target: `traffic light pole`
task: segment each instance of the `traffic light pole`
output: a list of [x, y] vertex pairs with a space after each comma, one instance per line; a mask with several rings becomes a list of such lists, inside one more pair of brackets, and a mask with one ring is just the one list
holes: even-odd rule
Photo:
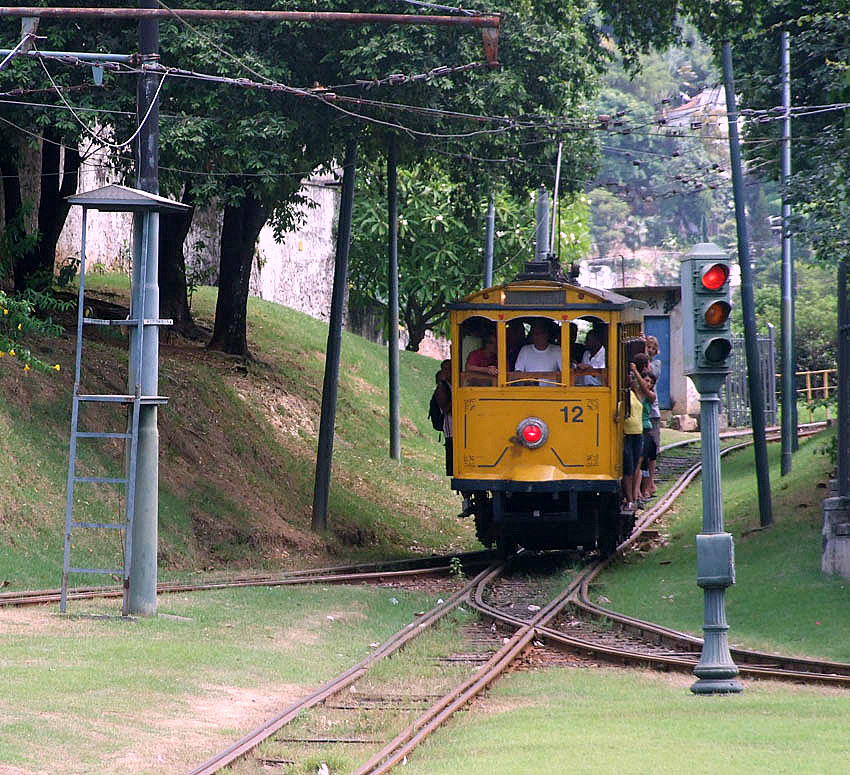
[[712, 243], [698, 243], [683, 257], [681, 267], [683, 354], [684, 372], [690, 377], [700, 394], [700, 415], [703, 512], [702, 532], [696, 536], [697, 560], [697, 584], [704, 589], [704, 639], [702, 653], [694, 673], [699, 679], [690, 689], [697, 694], [738, 693], [744, 688], [735, 678], [739, 672], [732, 660], [728, 644], [728, 627], [725, 617], [725, 588], [735, 583], [733, 537], [724, 530], [723, 520], [719, 438], [720, 391], [728, 374], [728, 361], [732, 348], [730, 317], [730, 267], [724, 251]]
[[703, 532], [696, 537], [697, 553], [697, 584], [704, 589], [704, 640], [700, 659], [693, 672], [699, 679], [690, 688], [696, 694], [737, 693], [744, 689], [736, 679], [739, 671], [732, 659], [728, 644], [728, 627], [725, 616], [725, 589], [734, 583], [734, 553], [732, 536], [724, 531], [720, 466], [719, 429], [720, 390], [728, 373], [723, 370], [713, 373], [692, 373], [691, 378], [700, 394], [700, 412], [703, 512]]

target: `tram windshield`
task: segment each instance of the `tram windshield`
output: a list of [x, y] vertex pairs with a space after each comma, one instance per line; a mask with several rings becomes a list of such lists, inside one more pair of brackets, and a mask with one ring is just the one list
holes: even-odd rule
[[[540, 316], [526, 316], [498, 322], [481, 316], [471, 316], [460, 324], [457, 354], [460, 359], [460, 387], [525, 386], [579, 386], [584, 387], [607, 386], [608, 380], [605, 345], [607, 341], [607, 324], [601, 319], [588, 315], [568, 322]], [[499, 343], [503, 335], [504, 346], [501, 368], [506, 370], [500, 375]]]

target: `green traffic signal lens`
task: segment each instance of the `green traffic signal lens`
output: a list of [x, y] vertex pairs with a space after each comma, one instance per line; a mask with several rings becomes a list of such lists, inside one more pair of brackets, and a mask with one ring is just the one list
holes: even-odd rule
[[726, 264], [720, 263], [716, 263], [708, 268], [702, 273], [701, 280], [703, 285], [707, 290], [714, 291], [720, 290], [727, 280], [729, 276], [729, 268]]
[[709, 305], [705, 310], [704, 315], [704, 320], [707, 325], [715, 327], [723, 325], [728, 318], [731, 311], [731, 307], [729, 303], [722, 300], [718, 300]]
[[729, 339], [718, 337], [710, 340], [704, 348], [704, 356], [707, 361], [714, 364], [723, 362], [727, 358], [730, 353], [733, 345]]

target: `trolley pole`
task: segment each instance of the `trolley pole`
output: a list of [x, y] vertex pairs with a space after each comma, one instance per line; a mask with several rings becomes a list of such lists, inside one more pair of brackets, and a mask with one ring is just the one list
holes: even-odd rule
[[492, 286], [493, 280], [494, 240], [495, 234], [495, 199], [494, 194], [491, 190], [489, 197], [486, 230], [484, 280], [484, 287], [488, 288]]
[[536, 233], [535, 260], [540, 262], [549, 260], [549, 236], [548, 232], [549, 224], [549, 208], [548, 193], [545, 188], [541, 185], [537, 192], [535, 208], [536, 226]]

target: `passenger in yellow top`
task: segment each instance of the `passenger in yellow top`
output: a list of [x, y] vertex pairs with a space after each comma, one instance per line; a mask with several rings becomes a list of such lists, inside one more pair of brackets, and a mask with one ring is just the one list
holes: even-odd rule
[[637, 372], [634, 360], [629, 364], [630, 372], [630, 412], [624, 422], [624, 442], [622, 475], [623, 489], [623, 509], [632, 512], [635, 508], [635, 477], [642, 451], [643, 429], [643, 394], [637, 381]]

